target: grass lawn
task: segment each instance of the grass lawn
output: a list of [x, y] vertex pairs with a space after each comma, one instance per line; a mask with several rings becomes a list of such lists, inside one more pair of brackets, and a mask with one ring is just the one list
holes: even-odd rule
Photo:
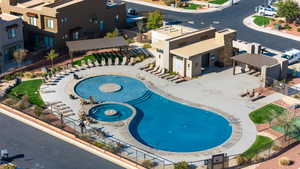
[[[292, 137], [297, 137], [298, 140], [300, 140], [300, 117], [297, 117], [293, 122], [294, 126], [289, 129], [289, 133], [291, 134], [288, 134]], [[282, 126], [272, 126], [271, 128], [282, 133], [286, 133], [285, 132]]]
[[213, 1], [209, 1], [209, 3], [216, 4], [220, 5], [223, 4], [229, 0], [211, 0]]
[[32, 104], [40, 106], [44, 106], [44, 103], [39, 93], [39, 89], [42, 84], [42, 80], [40, 79], [36, 79], [38, 80], [34, 80], [24, 81], [12, 89], [8, 94], [10, 95], [17, 96], [14, 94], [18, 94], [27, 95], [29, 98], [29, 102]]
[[272, 142], [272, 139], [268, 137], [262, 136], [257, 136], [255, 141], [248, 150], [247, 149], [244, 153], [243, 152], [241, 156], [246, 158], [249, 159], [253, 158], [257, 153], [258, 152], [264, 151], [265, 150], [269, 148], [270, 148], [271, 144], [268, 144]]
[[273, 111], [276, 112], [277, 115], [279, 115], [283, 113], [285, 109], [279, 106], [273, 104], [269, 104], [267, 105], [252, 112], [251, 112], [249, 116], [252, 121], [257, 124], [260, 124], [267, 123], [273, 119], [272, 115]]
[[184, 7], [184, 9], [186, 9], [195, 10], [202, 7], [201, 5], [197, 4], [189, 3], [187, 7]]
[[273, 19], [267, 17], [261, 16], [254, 16], [254, 23], [259, 26], [269, 25], [271, 20]]

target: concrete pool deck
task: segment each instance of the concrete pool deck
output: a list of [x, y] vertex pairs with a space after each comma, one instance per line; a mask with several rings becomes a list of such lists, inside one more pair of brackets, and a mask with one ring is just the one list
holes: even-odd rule
[[[238, 154], [244, 152], [254, 141], [257, 133], [255, 126], [249, 119], [248, 114], [252, 111], [260, 107], [280, 99], [283, 95], [276, 93], [259, 100], [255, 102], [251, 102], [249, 98], [241, 98], [239, 94], [247, 89], [251, 89], [259, 87], [259, 78], [247, 75], [247, 74], [232, 75], [232, 70], [228, 69], [220, 72], [212, 72], [204, 75], [196, 79], [178, 84], [172, 83], [166, 80], [161, 79], [147, 72], [139, 70], [138, 66], [112, 66], [96, 67], [81, 71], [76, 73], [84, 78], [88, 77], [107, 74], [120, 75], [125, 75], [141, 79], [155, 92], [166, 96], [171, 99], [188, 104], [193, 103], [193, 105], [206, 108], [220, 114], [234, 117], [240, 121], [241, 133], [240, 138], [236, 139], [233, 145], [221, 149], [217, 148], [212, 150], [194, 153], [166, 153], [152, 149], [153, 153], [170, 160], [176, 162], [184, 160], [187, 161], [195, 161], [210, 158], [212, 154], [223, 152], [232, 155]], [[41, 90], [54, 90], [54, 93], [41, 93], [43, 99], [47, 102], [63, 101], [66, 105], [72, 108], [76, 115], [71, 118], [78, 119], [77, 115], [80, 108], [80, 101], [70, 99], [69, 94], [73, 93], [73, 88], [77, 81], [73, 79], [73, 75], [68, 75], [61, 80], [56, 86], [49, 86], [43, 85]], [[140, 148], [148, 151], [149, 147], [144, 146], [131, 137], [126, 137], [129, 135], [124, 133], [125, 127], [109, 125], [105, 125], [105, 131], [117, 138]], [[221, 128], [219, 132], [223, 132]]]

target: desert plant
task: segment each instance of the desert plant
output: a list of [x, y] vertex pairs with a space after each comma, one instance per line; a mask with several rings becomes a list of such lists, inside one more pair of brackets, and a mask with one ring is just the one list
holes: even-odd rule
[[300, 28], [297, 28], [297, 32], [300, 32]]
[[16, 99], [10, 98], [8, 98], [4, 100], [3, 103], [9, 106], [11, 106], [15, 105], [18, 101]]
[[[17, 169], [17, 167], [14, 165], [13, 164], [4, 164], [4, 166], [2, 167], [3, 169]], [[1, 168], [1, 167], [0, 167]]]
[[110, 38], [116, 37], [120, 36], [120, 33], [118, 29], [116, 27], [113, 32], [108, 32], [105, 37]]
[[145, 160], [142, 162], [142, 166], [148, 169], [150, 169], [154, 167], [154, 165], [152, 161], [150, 160]]
[[275, 144], [272, 146], [272, 150], [277, 152], [281, 150], [281, 147]]
[[184, 161], [183, 161], [176, 163], [174, 167], [174, 169], [189, 169], [190, 167], [188, 163]]
[[283, 166], [287, 166], [291, 164], [291, 160], [290, 159], [286, 157], [283, 157], [279, 159], [279, 164]]
[[287, 24], [285, 24], [283, 28], [289, 30], [291, 30], [291, 27]]

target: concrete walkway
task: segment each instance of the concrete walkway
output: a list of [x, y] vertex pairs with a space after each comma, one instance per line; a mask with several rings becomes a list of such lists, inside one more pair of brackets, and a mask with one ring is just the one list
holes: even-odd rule
[[254, 22], [254, 20], [253, 16], [255, 16], [255, 14], [254, 14], [252, 15], [251, 15], [247, 17], [243, 20], [243, 24], [249, 28], [258, 31], [274, 35], [279, 36], [290, 39], [298, 41], [300, 41], [300, 37], [295, 35], [293, 35], [279, 31], [269, 28], [256, 25]]
[[229, 0], [225, 3], [221, 5], [212, 4], [208, 4], [210, 5], [210, 8], [206, 8], [198, 10], [192, 10], [180, 8], [176, 8], [169, 6], [156, 4], [148, 2], [147, 2], [140, 0], [123, 0], [123, 1], [137, 4], [146, 6], [150, 6], [151, 7], [160, 9], [165, 10], [176, 12], [185, 13], [195, 13], [193, 14], [202, 13], [207, 13], [219, 11], [223, 10], [223, 9], [231, 6], [233, 1], [233, 3], [236, 3], [240, 1], [241, 0], [232, 0], [234, 1]]

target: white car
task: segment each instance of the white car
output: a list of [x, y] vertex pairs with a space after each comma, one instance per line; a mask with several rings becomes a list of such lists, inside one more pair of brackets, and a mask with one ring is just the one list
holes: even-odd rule
[[275, 8], [260, 6], [259, 6], [255, 8], [255, 12], [259, 13], [258, 14], [258, 15], [263, 16], [270, 16], [275, 17], [277, 13], [276, 9]]
[[283, 53], [282, 58], [288, 59], [289, 64], [292, 64], [300, 61], [300, 50], [296, 49], [293, 49], [289, 50]]

